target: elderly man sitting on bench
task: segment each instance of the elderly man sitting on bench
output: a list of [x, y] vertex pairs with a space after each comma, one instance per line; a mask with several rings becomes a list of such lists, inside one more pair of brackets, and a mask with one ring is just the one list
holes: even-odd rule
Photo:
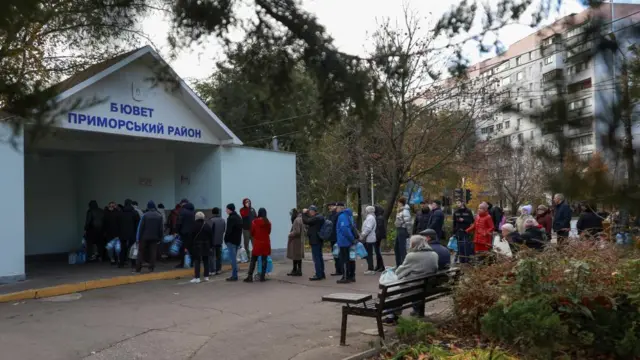
[[[431, 247], [428, 243], [430, 236], [414, 235], [410, 239], [410, 249], [402, 264], [395, 270], [398, 280], [401, 280], [413, 277], [417, 277], [437, 273], [439, 266], [439, 259], [438, 255]], [[389, 316], [385, 319], [385, 324], [390, 325], [396, 324], [399, 313], [396, 313]], [[414, 306], [414, 311], [410, 314], [415, 317], [417, 314], [416, 306]]]

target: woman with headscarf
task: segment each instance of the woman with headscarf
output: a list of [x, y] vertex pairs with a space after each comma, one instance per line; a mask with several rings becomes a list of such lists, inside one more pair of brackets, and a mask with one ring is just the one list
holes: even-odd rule
[[267, 279], [265, 278], [268, 260], [268, 257], [271, 253], [270, 235], [272, 227], [270, 222], [267, 216], [267, 212], [265, 208], [259, 208], [257, 216], [252, 222], [251, 227], [251, 236], [253, 240], [253, 248], [251, 254], [251, 261], [247, 277], [243, 282], [253, 282], [253, 275], [258, 257], [261, 259], [261, 264], [260, 281], [263, 282]]
[[551, 239], [551, 235], [552, 227], [553, 220], [548, 207], [544, 205], [539, 205], [537, 209], [536, 220], [542, 227], [545, 232], [548, 239]]
[[197, 284], [201, 282], [200, 275], [201, 262], [204, 266], [204, 281], [209, 281], [209, 256], [210, 250], [213, 246], [213, 235], [211, 226], [205, 221], [205, 215], [201, 212], [197, 212], [195, 215], [195, 221], [192, 226], [191, 234], [188, 238], [189, 242], [186, 247], [191, 257], [193, 263], [195, 275], [191, 282], [192, 283]]
[[303, 222], [302, 215], [295, 209], [291, 210], [292, 222], [292, 227], [288, 237], [287, 252], [287, 257], [293, 261], [293, 270], [286, 275], [290, 276], [302, 276], [301, 264], [304, 257], [304, 241], [306, 237], [306, 227]]
[[520, 208], [520, 215], [517, 219], [516, 222], [516, 227], [517, 231], [521, 234], [523, 234], [525, 230], [525, 221], [530, 219], [534, 219], [532, 215], [531, 216], [532, 210], [532, 206], [530, 205], [525, 205]]

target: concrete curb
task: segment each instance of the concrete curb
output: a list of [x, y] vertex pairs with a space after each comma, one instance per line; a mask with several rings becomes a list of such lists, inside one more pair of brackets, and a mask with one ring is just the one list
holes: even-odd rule
[[[32, 289], [5, 294], [0, 294], [0, 303], [12, 302], [33, 299], [37, 299], [57, 296], [97, 289], [112, 287], [158, 280], [170, 280], [193, 276], [193, 269], [179, 269], [179, 270], [120, 276], [109, 278], [91, 280], [84, 282], [64, 284], [48, 287], [36, 289]], [[246, 268], [248, 264], [239, 264], [240, 269]], [[225, 266], [223, 270], [230, 270], [231, 266]]]

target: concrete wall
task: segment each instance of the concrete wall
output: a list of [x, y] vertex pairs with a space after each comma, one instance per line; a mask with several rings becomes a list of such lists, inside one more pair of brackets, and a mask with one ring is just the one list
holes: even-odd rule
[[81, 243], [82, 229], [83, 224], [76, 214], [78, 213], [77, 189], [80, 182], [76, 172], [77, 155], [71, 154], [61, 154], [42, 156], [33, 154], [25, 156], [25, 221], [26, 225], [25, 246], [25, 255], [30, 255], [63, 253], [79, 247]]
[[0, 164], [2, 164], [2, 186], [0, 186], [0, 198], [4, 206], [0, 207], [0, 226], [3, 230], [0, 243], [0, 283], [21, 280], [25, 278], [24, 256], [25, 252], [24, 238], [25, 234], [24, 211], [24, 160], [22, 147], [23, 141], [22, 137], [16, 139], [17, 149], [6, 142], [12, 137], [10, 130], [0, 123]]
[[[175, 156], [175, 202], [171, 204], [171, 207], [181, 199], [186, 198], [190, 200], [197, 209], [205, 209], [209, 210], [214, 207], [218, 207], [222, 208], [221, 198], [220, 177], [220, 158], [215, 147], [201, 147], [189, 146], [178, 150], [179, 155]], [[169, 205], [165, 204], [169, 210]]]
[[261, 207], [266, 208], [269, 218], [273, 224], [271, 238], [272, 249], [285, 249], [291, 226], [289, 211], [296, 206], [296, 154], [243, 147], [223, 147], [218, 149], [221, 165], [222, 204], [234, 203], [238, 209], [242, 206], [242, 198], [250, 198], [256, 211]]

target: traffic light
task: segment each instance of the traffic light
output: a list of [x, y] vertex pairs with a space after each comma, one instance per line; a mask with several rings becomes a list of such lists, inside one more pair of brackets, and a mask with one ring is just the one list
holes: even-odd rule
[[472, 198], [472, 194], [471, 190], [467, 189], [466, 188], [466, 193], [465, 195], [466, 199], [466, 203], [469, 203]]
[[462, 201], [463, 199], [463, 190], [459, 188], [455, 189], [454, 190], [454, 201]]

